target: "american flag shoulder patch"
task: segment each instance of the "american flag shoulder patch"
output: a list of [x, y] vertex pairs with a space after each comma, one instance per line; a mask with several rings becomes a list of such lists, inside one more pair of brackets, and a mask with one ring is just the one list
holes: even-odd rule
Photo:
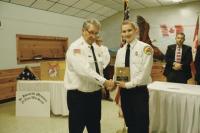
[[75, 54], [80, 54], [81, 52], [81, 50], [79, 49], [74, 49], [73, 52]]

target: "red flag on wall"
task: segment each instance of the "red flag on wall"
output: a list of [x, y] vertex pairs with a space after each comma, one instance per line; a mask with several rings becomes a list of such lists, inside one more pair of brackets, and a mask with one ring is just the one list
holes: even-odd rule
[[175, 25], [176, 33], [176, 34], [179, 33], [183, 33], [184, 31], [183, 25]]
[[168, 28], [166, 24], [161, 24], [160, 27], [163, 37], [168, 37], [169, 35]]

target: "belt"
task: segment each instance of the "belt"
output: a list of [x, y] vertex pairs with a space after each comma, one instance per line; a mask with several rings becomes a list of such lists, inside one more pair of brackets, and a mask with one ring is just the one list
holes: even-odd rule
[[77, 89], [70, 89], [72, 90], [68, 90], [66, 91], [74, 92], [78, 92], [84, 94], [90, 94], [94, 93], [101, 92], [101, 89], [96, 91], [90, 92], [84, 92]]
[[[147, 85], [138, 85], [135, 87], [127, 89], [128, 90], [138, 88], [147, 88]], [[123, 87], [123, 89], [124, 89], [124, 88]]]
[[146, 85], [141, 85], [137, 86], [134, 88], [138, 87], [136, 88], [143, 88], [148, 86]]

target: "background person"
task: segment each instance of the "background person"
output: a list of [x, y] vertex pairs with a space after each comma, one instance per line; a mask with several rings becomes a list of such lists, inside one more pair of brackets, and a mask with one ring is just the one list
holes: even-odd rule
[[[101, 52], [103, 59], [104, 57], [103, 70], [103, 74], [106, 79], [112, 79], [112, 76], [114, 75], [110, 75], [109, 69], [110, 55], [108, 48], [106, 46], [102, 45], [102, 41], [103, 42], [101, 37], [99, 36], [97, 36], [96, 40], [96, 44], [101, 48]], [[110, 95], [110, 93], [108, 89], [106, 88], [102, 88], [102, 99], [104, 99], [109, 101], [113, 101]]]
[[168, 46], [167, 51], [165, 57], [166, 64], [164, 72], [164, 74], [166, 77], [168, 82], [183, 83], [187, 83], [187, 80], [191, 78], [192, 77], [190, 65], [192, 61], [192, 54], [191, 47], [184, 44], [183, 44], [185, 40], [185, 34], [183, 33], [177, 33], [175, 40], [176, 40], [176, 44], [170, 45]]

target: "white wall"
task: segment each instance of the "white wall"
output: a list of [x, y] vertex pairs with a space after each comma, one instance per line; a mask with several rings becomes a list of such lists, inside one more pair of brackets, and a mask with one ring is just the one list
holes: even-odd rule
[[[16, 34], [44, 35], [49, 36], [69, 37], [69, 43], [73, 41], [80, 36], [82, 23], [83, 23], [84, 19], [52, 13], [44, 11], [11, 4], [0, 1], [0, 20], [2, 25], [0, 28], [0, 69], [6, 69], [19, 67], [23, 67], [25, 65], [17, 65], [16, 52]], [[186, 36], [186, 44], [191, 45], [193, 38], [194, 30], [194, 26], [196, 23], [197, 16], [197, 12], [200, 12], [200, 2], [193, 2], [191, 3], [178, 5], [165, 7], [160, 7], [143, 9], [130, 11], [131, 20], [135, 20], [137, 15], [143, 16], [150, 25], [150, 36], [151, 40], [157, 40], [153, 43], [157, 46], [165, 53], [166, 46], [174, 42], [174, 38], [163, 38], [160, 31], [160, 24], [166, 24], [170, 26], [178, 24], [186, 25], [185, 31], [187, 31]], [[104, 41], [104, 45], [106, 45], [110, 48], [118, 48], [120, 41], [120, 25], [122, 21], [123, 17], [123, 13], [119, 13], [115, 15], [102, 21], [102, 33]], [[191, 28], [187, 29], [187, 26]], [[33, 65], [38, 65], [37, 63]]]
[[[130, 13], [130, 19], [132, 20], [136, 20], [136, 16], [138, 15], [143, 16], [150, 25], [150, 33], [149, 33], [151, 40], [156, 40], [156, 41], [152, 43], [154, 44], [160, 48], [163, 53], [165, 53], [167, 45], [174, 43], [174, 36], [170, 37], [167, 37], [163, 38], [160, 29], [160, 24], [166, 24], [169, 26], [173, 26], [179, 24], [183, 25], [184, 27], [184, 31], [186, 35], [186, 39], [185, 44], [190, 45], [191, 47], [193, 38], [195, 26], [197, 19], [197, 15], [200, 15], [200, 2], [192, 2], [192, 3], [176, 5], [172, 6], [162, 7], [146, 8], [148, 9], [131, 10]], [[120, 25], [122, 21], [123, 17], [123, 13], [119, 13], [107, 19], [106, 19], [102, 22], [103, 32], [104, 45], [106, 45], [111, 48], [117, 48], [119, 47], [120, 39]]]
[[[78, 38], [81, 34], [81, 30], [82, 24], [84, 20], [79, 18], [69, 16], [61, 15], [40, 10], [29, 8], [22, 6], [7, 3], [3, 2], [0, 1], [0, 19], [1, 23], [0, 32], [0, 69], [8, 69], [13, 68], [24, 67], [24, 65], [17, 65], [16, 50], [16, 34], [42, 35], [45, 36], [53, 36], [68, 37], [69, 39], [69, 43], [73, 41]], [[32, 65], [39, 65], [37, 64], [29, 64]]]

